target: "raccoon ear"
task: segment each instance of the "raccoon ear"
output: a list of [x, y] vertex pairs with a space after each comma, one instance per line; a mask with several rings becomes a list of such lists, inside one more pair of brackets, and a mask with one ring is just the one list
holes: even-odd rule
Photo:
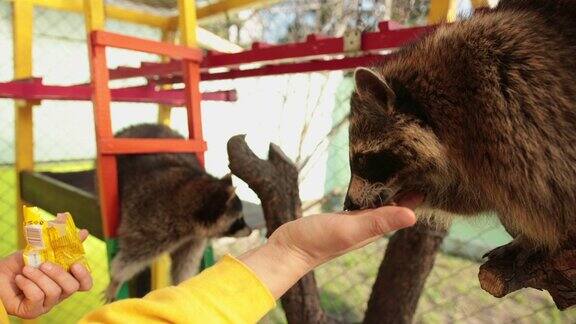
[[370, 69], [362, 68], [355, 69], [354, 76], [356, 92], [360, 97], [363, 97], [369, 95], [375, 98], [385, 104], [387, 108], [392, 108], [396, 97], [394, 92], [390, 86], [385, 80]]
[[230, 185], [231, 187], [233, 183], [232, 182], [232, 173], [229, 173], [227, 174], [220, 179], [220, 180], [226, 184]]

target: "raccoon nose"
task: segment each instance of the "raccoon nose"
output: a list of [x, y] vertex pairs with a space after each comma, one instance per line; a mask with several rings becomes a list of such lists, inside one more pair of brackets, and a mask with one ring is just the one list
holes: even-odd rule
[[360, 208], [360, 206], [356, 205], [350, 198], [349, 196], [346, 196], [344, 203], [344, 208], [342, 208], [346, 211], [350, 211], [359, 210]]

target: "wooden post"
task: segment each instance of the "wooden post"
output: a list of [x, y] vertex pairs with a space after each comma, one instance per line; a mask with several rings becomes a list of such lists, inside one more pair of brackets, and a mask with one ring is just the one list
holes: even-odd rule
[[95, 30], [104, 30], [105, 24], [105, 20], [104, 5], [103, 0], [84, 0], [85, 26], [88, 37], [91, 32]]
[[[171, 122], [171, 107], [166, 105], [159, 105], [158, 110], [158, 123], [170, 126]], [[162, 30], [162, 36], [161, 38], [162, 42], [176, 43], [175, 42], [176, 31], [169, 29], [164, 29], [166, 30]], [[162, 58], [162, 62], [168, 62], [170, 58], [163, 56]], [[166, 89], [170, 89], [171, 87], [169, 84], [162, 87]]]
[[[33, 4], [32, 0], [14, 0], [13, 5], [13, 45], [14, 74], [16, 79], [21, 79], [33, 77], [32, 43], [33, 39]], [[19, 179], [20, 172], [26, 170], [32, 170], [34, 166], [33, 111], [33, 103], [21, 100], [17, 100], [14, 105], [15, 113], [15, 158], [16, 178], [17, 188], [20, 188]], [[22, 223], [22, 207], [23, 203], [18, 190], [17, 195], [17, 228], [19, 229]], [[25, 241], [22, 230], [18, 230], [18, 246], [22, 248], [25, 244]]]
[[[199, 64], [192, 63], [183, 59], [183, 79], [186, 85], [185, 95], [188, 109], [188, 118], [189, 139], [203, 140], [203, 136], [201, 118], [201, 98], [199, 90], [200, 76], [200, 68]], [[180, 15], [179, 25], [180, 37], [180, 45], [192, 47], [197, 47], [196, 29], [197, 25], [195, 1], [178, 0], [179, 11]], [[198, 158], [202, 166], [204, 163], [204, 153], [198, 153]]]
[[385, 10], [383, 20], [388, 21], [392, 20], [392, 16], [393, 0], [385, 0], [384, 2], [384, 6]]
[[436, 255], [445, 235], [446, 231], [427, 224], [418, 223], [415, 227], [398, 231], [390, 239], [371, 294], [365, 316], [364, 323], [411, 323], [417, 307], [418, 302], [428, 276], [433, 267]]
[[[201, 113], [201, 96], [199, 88], [200, 80], [200, 64], [183, 59], [183, 79], [186, 87], [185, 92], [189, 138], [196, 140], [203, 140], [202, 122]], [[197, 23], [197, 17], [195, 1], [182, 0], [178, 0], [179, 16], [180, 45], [198, 48], [197, 33], [198, 26]], [[208, 245], [203, 255], [202, 268], [208, 267], [214, 264], [214, 260], [211, 246]], [[197, 153], [197, 157], [201, 165], [204, 167], [204, 151]]]
[[[159, 289], [171, 285], [170, 271], [171, 263], [170, 254], [164, 254], [156, 259], [152, 264], [151, 269], [151, 290]], [[158, 123], [170, 126], [171, 122], [171, 107], [166, 105], [158, 105]], [[175, 39], [176, 31], [169, 29], [163, 29], [161, 38], [162, 42], [175, 43]], [[167, 62], [170, 58], [162, 55], [162, 61]], [[171, 85], [164, 85], [163, 89], [170, 89]]]
[[472, 6], [474, 9], [474, 13], [479, 13], [488, 11], [491, 9], [490, 2], [489, 0], [471, 0]]
[[[21, 225], [23, 222], [23, 208], [24, 202], [21, 197], [20, 184], [20, 173], [26, 170], [33, 171], [34, 165], [33, 111], [34, 103], [20, 100], [16, 100], [14, 105], [15, 113], [15, 166], [17, 195], [16, 212], [17, 217], [16, 221], [17, 241], [19, 249], [25, 247], [25, 238], [21, 229]], [[32, 48], [33, 40], [33, 17], [34, 5], [32, 0], [14, 0], [13, 5], [13, 53], [14, 75], [16, 79], [29, 78], [33, 76], [33, 52]], [[39, 320], [21, 320], [25, 324], [35, 324]]]
[[[278, 227], [287, 222], [302, 217], [301, 201], [299, 197], [298, 182], [298, 171], [294, 164], [289, 160], [278, 146], [271, 143], [267, 161], [259, 159], [250, 149], [246, 143], [243, 135], [238, 135], [231, 138], [228, 142], [227, 148], [232, 172], [247, 183], [251, 189], [255, 191], [261, 201], [264, 213], [268, 235], [275, 231]], [[315, 279], [314, 272], [310, 272], [294, 285], [281, 299], [288, 323], [295, 324], [330, 323], [334, 322], [322, 309], [320, 305], [320, 299]]]
[[457, 12], [458, 0], [431, 0], [429, 9], [428, 18], [428, 24], [438, 24], [444, 22], [454, 22], [457, 16]]
[[[89, 57], [91, 72], [93, 110], [97, 147], [96, 170], [98, 180], [99, 200], [101, 208], [101, 215], [108, 256], [111, 261], [118, 249], [116, 234], [119, 221], [119, 209], [117, 167], [116, 156], [101, 154], [100, 143], [113, 138], [110, 107], [111, 98], [108, 84], [109, 78], [105, 46], [93, 46], [89, 41]], [[92, 31], [105, 29], [105, 12], [103, 0], [83, 0], [87, 39], [90, 39]], [[128, 287], [124, 284], [116, 298], [120, 299], [128, 297]]]
[[474, 9], [483, 8], [489, 8], [490, 6], [490, 5], [488, 0], [471, 0], [472, 5]]

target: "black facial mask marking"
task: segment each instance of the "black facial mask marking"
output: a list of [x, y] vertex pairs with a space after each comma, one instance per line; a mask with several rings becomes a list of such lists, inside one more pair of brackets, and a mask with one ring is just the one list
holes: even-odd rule
[[405, 166], [405, 162], [400, 159], [397, 155], [389, 152], [377, 152], [379, 153], [357, 154], [352, 158], [351, 165], [352, 173], [358, 175], [358, 176], [371, 182], [385, 182], [396, 172]]
[[229, 228], [224, 234], [226, 236], [230, 236], [235, 234], [241, 230], [245, 228], [248, 228], [248, 226], [243, 218], [239, 218], [235, 220]]

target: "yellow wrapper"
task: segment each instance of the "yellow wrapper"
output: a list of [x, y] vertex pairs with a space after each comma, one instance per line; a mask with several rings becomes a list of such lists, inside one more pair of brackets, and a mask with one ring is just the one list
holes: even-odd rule
[[24, 218], [23, 229], [27, 244], [23, 252], [24, 264], [34, 267], [38, 267], [44, 262], [50, 262], [59, 265], [67, 271], [73, 263], [82, 263], [88, 270], [89, 267], [85, 257], [85, 252], [82, 243], [79, 238], [78, 231], [70, 214], [66, 213], [58, 214], [56, 219], [52, 221], [47, 221], [43, 220], [37, 207], [24, 207]]

